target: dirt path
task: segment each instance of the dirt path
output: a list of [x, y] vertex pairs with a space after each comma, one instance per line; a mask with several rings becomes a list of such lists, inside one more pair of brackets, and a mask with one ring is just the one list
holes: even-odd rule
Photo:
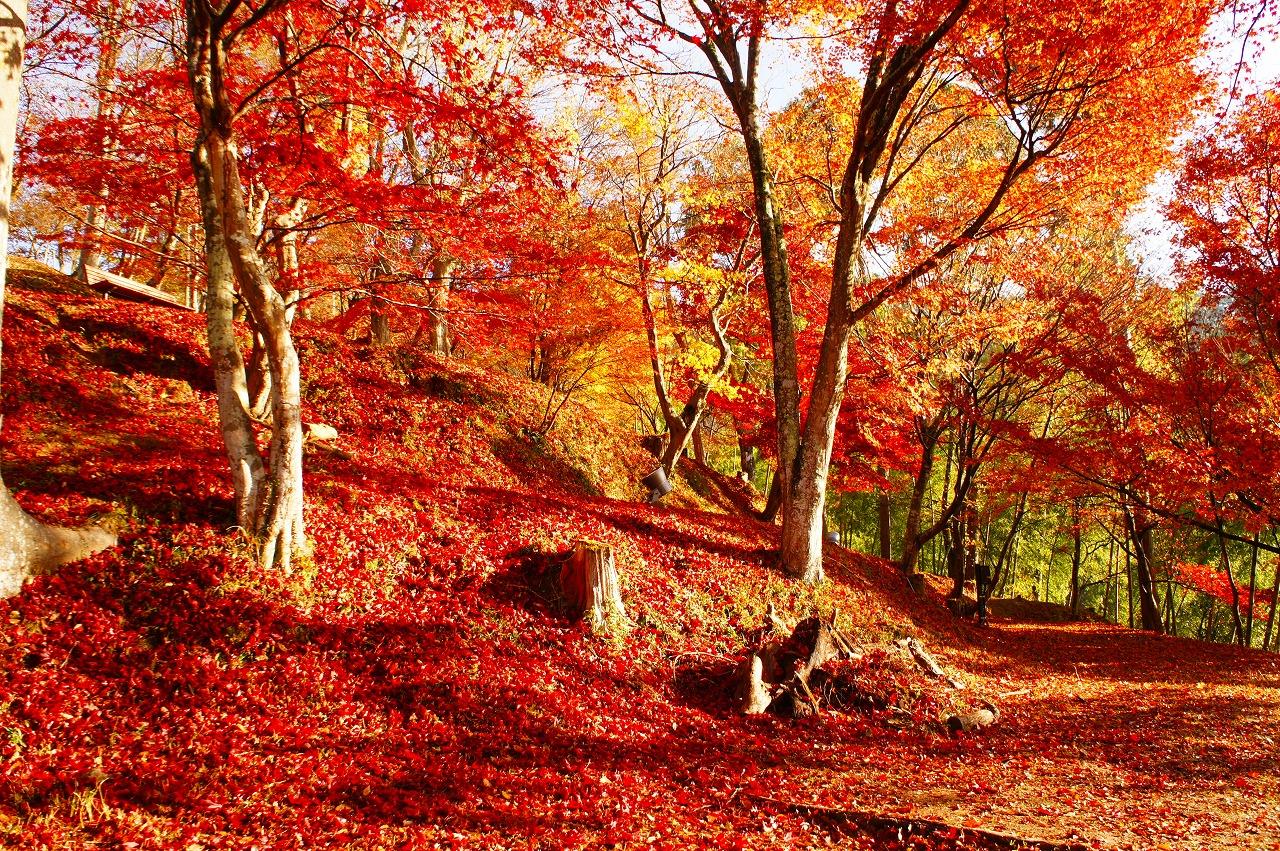
[[1002, 700], [1003, 723], [982, 737], [928, 744], [909, 737], [869, 743], [861, 758], [883, 770], [866, 774], [861, 788], [844, 772], [815, 770], [804, 777], [823, 803], [854, 808], [872, 802], [884, 811], [1017, 835], [1125, 849], [1280, 849], [1280, 659], [1259, 652], [1149, 635], [1105, 625], [1052, 625], [997, 622], [968, 651], [943, 652], [954, 666], [968, 672], [975, 697], [1022, 691]]

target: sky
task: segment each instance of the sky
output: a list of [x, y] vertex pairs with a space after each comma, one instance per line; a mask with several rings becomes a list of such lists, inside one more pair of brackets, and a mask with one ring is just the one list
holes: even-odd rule
[[[1250, 21], [1226, 14], [1215, 23], [1210, 36], [1218, 45], [1206, 54], [1206, 63], [1216, 70], [1225, 93], [1237, 82], [1238, 95], [1232, 100], [1224, 94], [1221, 102], [1233, 109], [1250, 93], [1275, 87], [1280, 80], [1280, 42], [1275, 31], [1280, 24], [1280, 16], [1274, 8], [1245, 39]], [[1173, 266], [1173, 226], [1159, 213], [1173, 188], [1173, 176], [1163, 173], [1151, 184], [1146, 204], [1131, 217], [1128, 230], [1134, 239], [1132, 253], [1146, 275], [1156, 280], [1169, 279]], [[761, 76], [761, 100], [770, 112], [780, 110], [796, 97], [809, 81], [809, 67], [798, 51], [786, 43], [773, 42], [766, 54]], [[1248, 66], [1236, 81], [1236, 70], [1243, 51]], [[1199, 127], [1213, 120], [1210, 115], [1199, 121]]]
[[[1235, 22], [1228, 16], [1223, 16], [1216, 25], [1213, 35], [1219, 42], [1219, 47], [1209, 53], [1205, 60], [1217, 70], [1224, 92], [1221, 103], [1233, 111], [1248, 94], [1275, 87], [1280, 79], [1280, 43], [1276, 40], [1274, 30], [1278, 23], [1276, 11], [1272, 10], [1269, 18], [1261, 22], [1260, 28], [1244, 40], [1247, 21]], [[1166, 173], [1157, 177], [1149, 189], [1147, 200], [1143, 207], [1130, 218], [1128, 230], [1135, 240], [1131, 253], [1147, 276], [1156, 281], [1167, 281], [1172, 277], [1175, 253], [1172, 242], [1177, 235], [1175, 227], [1163, 217], [1160, 211], [1172, 193], [1174, 178]], [[1242, 51], [1248, 64], [1238, 78], [1238, 91], [1234, 99], [1226, 93], [1237, 80], [1236, 73]], [[1199, 123], [1199, 127], [1212, 126], [1213, 116], [1204, 116]]]

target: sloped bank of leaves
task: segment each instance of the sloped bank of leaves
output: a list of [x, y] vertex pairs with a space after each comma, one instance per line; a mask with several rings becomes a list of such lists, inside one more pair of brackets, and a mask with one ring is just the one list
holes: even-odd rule
[[[24, 505], [62, 523], [113, 512], [125, 527], [122, 547], [38, 581], [0, 608], [0, 846], [25, 849], [808, 848], [979, 848], [976, 829], [1034, 837], [1078, 831], [1104, 847], [1228, 847], [1252, 823], [1259, 845], [1274, 841], [1277, 760], [1268, 716], [1280, 703], [1280, 673], [1241, 651], [1148, 638], [1090, 624], [1025, 630], [999, 620], [984, 634], [957, 627], [938, 605], [919, 603], [880, 562], [833, 549], [827, 585], [814, 589], [788, 582], [770, 565], [774, 529], [725, 515], [636, 505], [616, 475], [617, 499], [592, 497], [538, 461], [557, 445], [523, 456], [493, 450], [539, 412], [501, 377], [490, 394], [386, 380], [377, 355], [330, 339], [307, 352], [308, 418], [339, 426], [338, 450], [310, 450], [307, 513], [316, 554], [289, 578], [258, 571], [240, 554], [211, 396], [195, 374], [181, 399], [172, 394], [173, 363], [148, 368], [147, 353], [183, 351], [182, 370], [199, 360], [200, 318], [131, 305], [25, 295], [32, 309], [6, 317], [5, 463]], [[784, 619], [839, 608], [841, 628], [871, 651], [847, 672], [875, 709], [792, 719], [738, 716], [717, 683], [686, 689], [697, 666], [731, 664], [773, 600]], [[581, 536], [616, 546], [627, 609], [638, 625], [623, 640], [600, 641], [535, 595], [518, 568], [518, 552], [560, 553]], [[935, 716], [895, 654], [895, 640], [913, 633], [972, 673], [971, 692], [1027, 691], [989, 736], [951, 737], [890, 721], [909, 705]], [[488, 378], [470, 367], [435, 362], [422, 366], [465, 388]], [[838, 829], [812, 806], [897, 819], [892, 829], [838, 815]], [[597, 449], [625, 441], [584, 420]], [[90, 357], [95, 344], [130, 353], [110, 360]], [[903, 821], [950, 826], [899, 834]], [[112, 329], [75, 322], [78, 317], [114, 322]]]

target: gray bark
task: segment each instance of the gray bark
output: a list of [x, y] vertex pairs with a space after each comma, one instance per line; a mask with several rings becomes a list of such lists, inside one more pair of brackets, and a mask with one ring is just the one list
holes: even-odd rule
[[300, 397], [300, 364], [290, 335], [286, 302], [273, 285], [262, 257], [257, 251], [253, 225], [239, 173], [238, 160], [239, 146], [234, 133], [234, 111], [224, 84], [226, 54], [230, 47], [224, 30], [235, 7], [228, 3], [212, 4], [206, 0], [186, 0], [188, 73], [195, 105], [201, 120], [200, 138], [207, 156], [210, 180], [199, 183], [199, 189], [212, 195], [201, 200], [218, 213], [226, 254], [257, 331], [261, 333], [271, 380], [271, 438], [266, 483], [250, 533], [259, 547], [260, 562], [289, 571], [293, 550], [306, 548], [303, 508], [302, 427]]

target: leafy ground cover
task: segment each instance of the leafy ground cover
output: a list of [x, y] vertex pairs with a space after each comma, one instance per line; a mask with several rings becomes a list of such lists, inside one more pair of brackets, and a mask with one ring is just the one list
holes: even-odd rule
[[[309, 419], [334, 424], [343, 436], [337, 446], [308, 448], [308, 518], [316, 552], [287, 577], [256, 570], [234, 534], [199, 316], [94, 298], [55, 278], [22, 274], [6, 309], [3, 453], [6, 479], [28, 510], [65, 523], [107, 516], [122, 529], [121, 547], [34, 583], [0, 608], [0, 843], [11, 848], [800, 848], [1013, 848], [1000, 834], [1101, 848], [1280, 848], [1280, 666], [1268, 655], [1090, 624], [1052, 624], [998, 617], [985, 632], [954, 622], [935, 592], [916, 600], [884, 562], [832, 548], [829, 583], [813, 591], [786, 581], [769, 565], [775, 531], [695, 499], [654, 509], [637, 503], [644, 453], [579, 409], [543, 441], [528, 434], [541, 412], [535, 388], [475, 366], [364, 348], [321, 326], [300, 328]], [[950, 736], [927, 716], [906, 722], [894, 712], [826, 713], [801, 721], [737, 716], [720, 684], [771, 601], [787, 617], [838, 610], [841, 629], [871, 647], [916, 635], [957, 672], [969, 697], [999, 702], [1003, 721], [982, 735]], [[580, 536], [616, 546], [632, 631], [596, 637], [564, 615], [549, 580], [559, 556]]]

